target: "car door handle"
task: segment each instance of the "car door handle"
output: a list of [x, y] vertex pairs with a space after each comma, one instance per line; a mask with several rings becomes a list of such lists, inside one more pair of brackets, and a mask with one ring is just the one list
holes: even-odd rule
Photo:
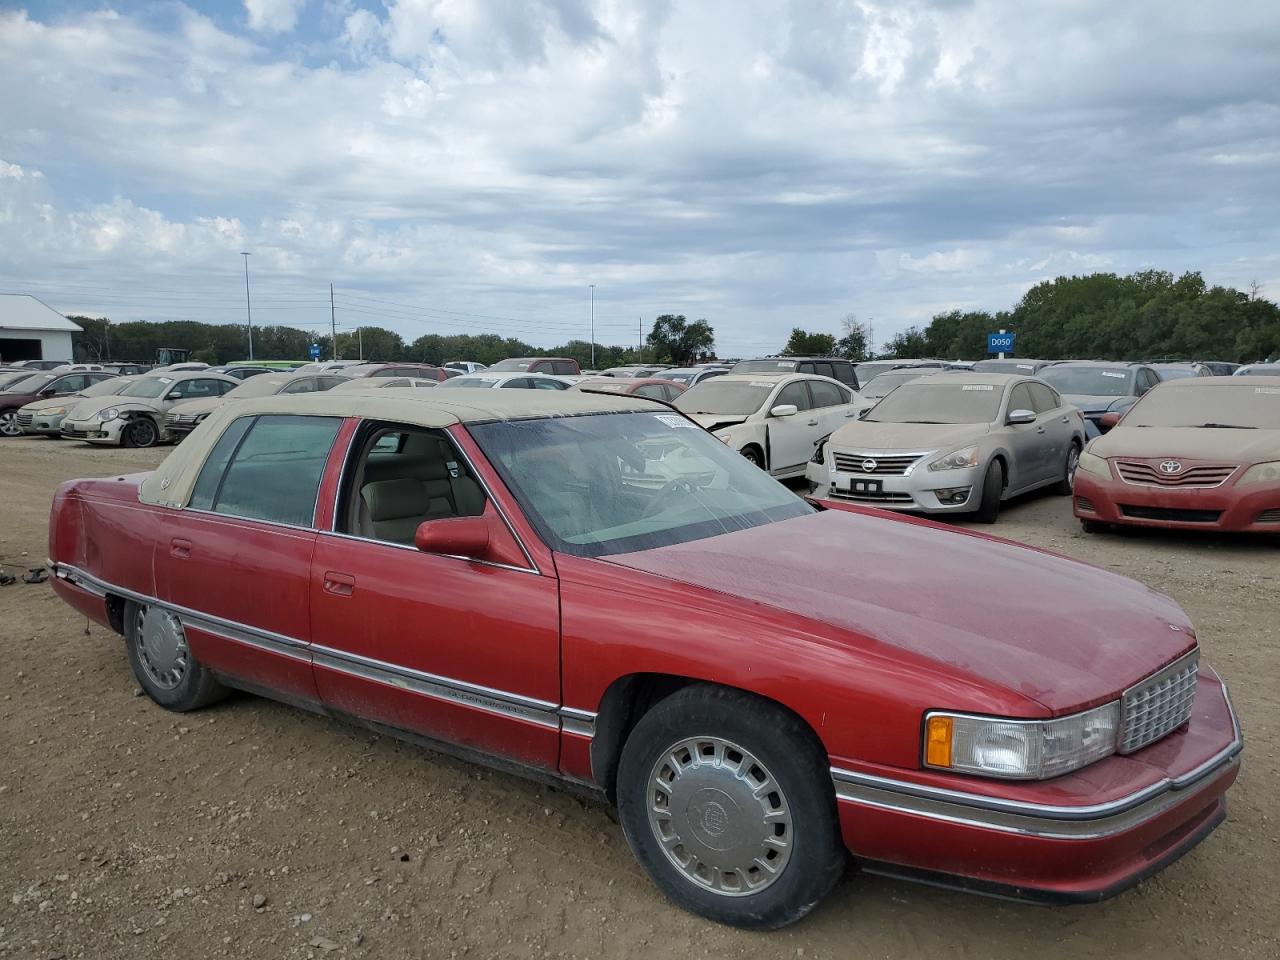
[[1040, 434], [1044, 434], [1046, 432], [1044, 427], [1042, 426], [1037, 426], [1036, 431], [1036, 432]]
[[352, 595], [355, 583], [355, 577], [342, 573], [329, 571], [324, 574], [323, 585], [324, 592], [333, 596], [348, 597]]
[[819, 422], [816, 418], [807, 422], [807, 426], [817, 426]]
[[1061, 422], [1065, 423], [1069, 423], [1071, 421], [1070, 420], [1069, 416], [1063, 416]]
[[170, 548], [170, 556], [179, 559], [185, 559], [189, 558], [192, 545], [190, 541], [182, 538], [172, 538]]

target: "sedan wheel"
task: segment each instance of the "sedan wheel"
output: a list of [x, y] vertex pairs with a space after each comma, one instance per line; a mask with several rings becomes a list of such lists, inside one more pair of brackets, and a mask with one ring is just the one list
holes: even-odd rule
[[741, 451], [741, 454], [748, 462], [757, 467], [763, 469], [763, 459], [756, 447], [748, 446]]
[[17, 410], [7, 410], [0, 413], [0, 436], [14, 437], [22, 435], [22, 429], [18, 422]]
[[183, 712], [199, 708], [226, 696], [227, 691], [211, 672], [192, 654], [181, 619], [173, 611], [157, 606], [128, 602], [124, 617], [126, 650], [130, 665], [139, 684], [151, 699], [167, 709]]
[[1071, 495], [1074, 489], [1074, 482], [1080, 459], [1080, 448], [1074, 441], [1070, 446], [1065, 460], [1063, 477], [1054, 488], [1059, 495], [1066, 496]]
[[154, 421], [145, 416], [140, 416], [128, 424], [123, 430], [123, 445], [127, 446], [143, 448], [154, 446], [159, 441], [159, 433]]

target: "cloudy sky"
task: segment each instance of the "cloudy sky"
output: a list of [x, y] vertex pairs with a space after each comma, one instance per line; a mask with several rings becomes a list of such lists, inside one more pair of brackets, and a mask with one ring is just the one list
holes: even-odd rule
[[778, 350], [792, 326], [835, 332], [846, 313], [874, 323], [876, 341], [949, 307], [1005, 308], [1037, 280], [1090, 270], [1201, 269], [1210, 282], [1280, 290], [1280, 2], [1064, 0], [1055, 3], [792, 0], [281, 0], [0, 4], [0, 290], [36, 293], [58, 309], [128, 319], [243, 320], [242, 251], [249, 251], [256, 323], [327, 324], [329, 283], [335, 284], [339, 325], [384, 324], [405, 334], [496, 331], [547, 346], [587, 334], [591, 283], [599, 341], [635, 343], [639, 319], [676, 311], [712, 322], [723, 356]]

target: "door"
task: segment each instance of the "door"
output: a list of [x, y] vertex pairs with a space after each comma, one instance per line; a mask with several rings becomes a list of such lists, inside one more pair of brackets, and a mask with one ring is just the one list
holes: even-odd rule
[[[794, 380], [781, 387], [770, 401], [765, 409], [769, 450], [769, 471], [775, 474], [792, 472], [797, 468], [802, 469], [813, 454], [814, 446], [820, 435], [820, 422], [816, 413], [811, 410], [811, 403], [804, 380]], [[777, 405], [795, 404], [798, 412], [791, 417], [774, 417], [767, 412]]]
[[158, 598], [178, 609], [193, 654], [211, 669], [309, 703], [318, 701], [310, 660], [309, 583], [317, 493], [325, 465], [342, 420], [335, 417], [265, 416], [240, 418], [231, 423], [211, 451], [197, 479], [188, 507], [167, 514], [155, 563]]
[[[1046, 435], [1045, 425], [1038, 418], [1035, 422], [1024, 424], [1006, 424], [1008, 443], [1013, 455], [1008, 487], [1011, 491], [1024, 488], [1045, 478], [1046, 471], [1044, 447]], [[1010, 391], [1005, 419], [1015, 411], [1036, 411], [1028, 383], [1016, 383]]]
[[836, 383], [820, 380], [811, 380], [808, 384], [812, 401], [813, 410], [819, 421], [820, 431], [818, 441], [829, 435], [851, 420], [856, 418], [859, 408], [852, 403], [852, 394]]
[[[445, 433], [406, 427], [368, 424], [357, 434], [333, 531], [321, 533], [315, 545], [310, 588], [316, 681], [322, 699], [331, 709], [441, 741], [461, 745], [544, 769], [555, 769], [558, 761], [560, 682], [558, 584], [551, 571], [536, 571], [478, 478]], [[490, 517], [509, 564], [420, 552], [414, 545], [414, 533], [422, 521], [481, 515]]]
[[1043, 453], [1045, 473], [1044, 479], [1060, 480], [1064, 474], [1069, 449], [1075, 436], [1070, 409], [1063, 406], [1059, 397], [1049, 386], [1039, 383], [1030, 383], [1029, 388], [1039, 424], [1045, 427]]

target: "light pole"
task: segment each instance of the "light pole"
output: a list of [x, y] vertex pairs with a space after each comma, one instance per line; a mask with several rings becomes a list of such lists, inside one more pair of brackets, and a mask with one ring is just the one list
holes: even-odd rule
[[242, 252], [240, 253], [244, 259], [245, 280], [246, 294], [246, 310], [248, 325], [248, 360], [254, 360], [252, 333], [251, 307], [250, 298], [248, 263], [249, 252]]
[[596, 366], [595, 353], [594, 328], [594, 293], [595, 283], [589, 285], [590, 289], [590, 329], [591, 351], [591, 366], [593, 370]]

